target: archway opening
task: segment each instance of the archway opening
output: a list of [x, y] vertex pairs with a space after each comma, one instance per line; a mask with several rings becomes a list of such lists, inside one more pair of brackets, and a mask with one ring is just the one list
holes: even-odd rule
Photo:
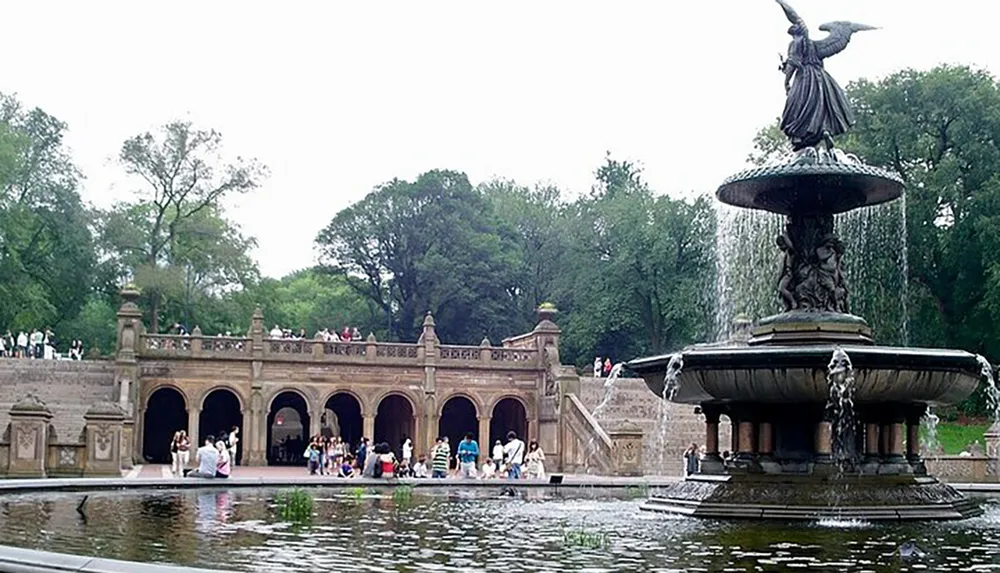
[[[454, 396], [446, 401], [442, 408], [441, 415], [439, 420], [438, 435], [448, 438], [453, 459], [452, 464], [456, 463], [454, 457], [457, 452], [458, 443], [464, 439], [465, 434], [471, 432], [474, 440], [479, 441], [478, 430], [478, 419], [475, 405], [471, 400], [463, 396]], [[480, 446], [482, 456], [482, 446]]]
[[[415, 425], [413, 407], [405, 397], [397, 394], [389, 394], [380, 401], [376, 415], [373, 440], [375, 444], [383, 442], [387, 443], [397, 456], [401, 456], [400, 452], [402, 444], [407, 437], [413, 439]], [[416, 440], [413, 440], [414, 446], [416, 446]]]
[[497, 402], [493, 408], [490, 426], [490, 450], [498, 439], [505, 444], [507, 432], [516, 431], [518, 438], [528, 442], [527, 429], [527, 416], [523, 404], [515, 398], [504, 398]]
[[240, 428], [239, 442], [237, 444], [237, 465], [240, 461], [243, 451], [243, 419], [240, 402], [236, 394], [231, 389], [219, 388], [211, 392], [205, 397], [199, 419], [198, 448], [202, 445], [207, 437], [211, 435], [218, 441], [226, 441], [231, 430], [235, 426]]
[[142, 454], [144, 459], [149, 463], [169, 464], [172, 462], [170, 450], [170, 443], [175, 432], [181, 430], [187, 430], [188, 419], [184, 398], [178, 390], [168, 387], [162, 387], [153, 392], [148, 399], [144, 416]]
[[276, 396], [271, 405], [267, 419], [268, 445], [268, 451], [267, 458], [269, 465], [304, 465], [305, 461], [302, 455], [308, 442], [309, 436], [310, 420], [307, 405], [302, 396], [295, 392], [285, 391]]
[[358, 400], [351, 394], [341, 392], [333, 395], [327, 400], [321, 420], [321, 433], [326, 437], [339, 436], [351, 449], [347, 451], [352, 451], [359, 442], [363, 431], [363, 420], [361, 406]]

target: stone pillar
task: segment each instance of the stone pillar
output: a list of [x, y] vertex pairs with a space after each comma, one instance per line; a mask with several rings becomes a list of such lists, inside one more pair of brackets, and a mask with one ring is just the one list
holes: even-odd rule
[[267, 455], [266, 446], [267, 429], [266, 424], [267, 412], [262, 412], [262, 397], [260, 392], [256, 390], [251, 394], [249, 414], [244, 417], [246, 427], [243, 445], [245, 446], [244, 455], [244, 465], [253, 466], [261, 466], [266, 464]]
[[720, 412], [718, 408], [708, 407], [707, 406], [702, 408], [705, 416], [705, 442], [706, 452], [700, 464], [700, 473], [713, 474], [719, 474], [724, 473], [724, 468], [723, 461], [719, 452], [719, 436]]
[[201, 437], [199, 436], [200, 414], [201, 410], [193, 404], [188, 404], [188, 427], [187, 429], [189, 440], [191, 444], [191, 452], [202, 446], [201, 445]]
[[889, 426], [890, 430], [889, 447], [888, 455], [891, 461], [901, 461], [904, 457], [904, 435], [903, 422], [900, 420], [894, 420]]
[[375, 415], [365, 415], [363, 421], [363, 437], [369, 438], [367, 439], [373, 442], [374, 438], [375, 420]]
[[100, 476], [121, 476], [122, 440], [125, 414], [118, 404], [107, 402], [99, 403], [93, 405], [84, 415], [85, 422], [86, 454], [83, 473], [85, 477]]
[[436, 392], [436, 364], [439, 351], [439, 342], [436, 335], [435, 324], [432, 314], [428, 312], [424, 318], [421, 335], [418, 340], [418, 358], [424, 366], [424, 382], [423, 386], [424, 396], [423, 426], [424, 430], [422, 450], [429, 453], [435, 442], [437, 427]]
[[132, 448], [132, 444], [135, 443], [135, 424], [131, 419], [127, 418], [123, 422], [121, 449], [121, 469], [129, 470], [134, 467], [133, 459], [135, 453]]
[[815, 453], [819, 461], [829, 461], [832, 454], [832, 423], [828, 420], [824, 419], [817, 423], [815, 439]]
[[865, 423], [865, 458], [869, 460], [877, 459], [880, 454], [880, 427], [878, 423], [869, 421]]
[[480, 416], [478, 419], [479, 423], [478, 432], [478, 442], [484, 459], [489, 457], [490, 446], [490, 432], [491, 416]]
[[914, 410], [908, 413], [906, 419], [906, 457], [909, 462], [916, 463], [920, 461], [920, 428], [921, 418], [923, 414], [923, 407], [918, 410]]
[[140, 296], [139, 290], [132, 285], [128, 285], [119, 292], [123, 302], [117, 313], [115, 361], [115, 387], [117, 391], [116, 401], [133, 423], [134, 431], [128, 433], [128, 438], [132, 440], [126, 450], [133, 454], [136, 462], [140, 462], [142, 428], [134, 426], [140, 417], [137, 406], [140, 384], [137, 357], [141, 350], [141, 336], [144, 331], [142, 320], [142, 312], [137, 303]]
[[308, 413], [310, 420], [309, 435], [306, 439], [310, 439], [321, 434], [321, 421], [322, 409], [318, 409], [314, 407], [309, 409]]
[[10, 440], [8, 477], [31, 478], [46, 478], [45, 464], [47, 457], [47, 451], [49, 432], [49, 424], [52, 417], [51, 412], [37, 396], [28, 394], [10, 409]]
[[615, 476], [639, 476], [643, 475], [642, 455], [643, 431], [636, 425], [626, 420], [622, 425], [608, 433], [612, 443], [612, 465]]
[[771, 456], [773, 453], [773, 428], [771, 422], [761, 421], [758, 425], [758, 453], [762, 456]]

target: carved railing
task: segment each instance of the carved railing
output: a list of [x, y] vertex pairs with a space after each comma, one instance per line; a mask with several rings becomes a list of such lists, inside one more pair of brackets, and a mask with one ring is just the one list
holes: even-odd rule
[[414, 344], [388, 343], [376, 343], [376, 358], [397, 359], [409, 359], [416, 360], [419, 356], [419, 346]]
[[[373, 340], [345, 342], [304, 339], [269, 338], [264, 336], [262, 359], [323, 362], [328, 361], [403, 363], [420, 364], [425, 358], [425, 346], [417, 344], [377, 342]], [[190, 357], [250, 359], [254, 345], [253, 338], [187, 335], [153, 334], [144, 333], [139, 336], [137, 351], [140, 356], [161, 357]], [[541, 367], [540, 353], [535, 349], [482, 346], [440, 345], [435, 347], [438, 363], [444, 365], [488, 364], [494, 367], [535, 368]]]
[[203, 337], [201, 340], [201, 351], [206, 354], [216, 353], [237, 354], [241, 354], [249, 351], [251, 344], [251, 339], [240, 337]]
[[468, 346], [442, 345], [439, 349], [439, 356], [442, 361], [452, 360], [481, 361], [481, 348], [477, 346]]
[[362, 342], [345, 342], [331, 341], [329, 342], [323, 342], [323, 354], [329, 356], [366, 356], [366, 345]]
[[536, 349], [498, 348], [491, 348], [491, 360], [495, 362], [508, 362], [537, 363], [539, 354]]
[[614, 472], [612, 440], [594, 417], [586, 408], [575, 394], [566, 394], [567, 404], [565, 415], [567, 416], [568, 426], [576, 437], [581, 447], [582, 459], [576, 460], [581, 465], [583, 470], [597, 469], [606, 475]]

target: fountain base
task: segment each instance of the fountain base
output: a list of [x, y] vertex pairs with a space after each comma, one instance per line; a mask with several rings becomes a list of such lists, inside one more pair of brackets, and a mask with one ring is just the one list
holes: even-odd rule
[[733, 474], [717, 476], [698, 475], [664, 488], [654, 495], [642, 506], [642, 510], [711, 518], [780, 519], [813, 521], [824, 518], [855, 519], [870, 521], [950, 520], [962, 519], [982, 514], [981, 504], [964, 496], [953, 488], [932, 477], [920, 476], [811, 476], [795, 477], [752, 474], [738, 475]]
[[791, 311], [759, 320], [751, 332], [750, 345], [850, 344], [855, 345], [873, 345], [872, 330], [863, 318], [850, 314], [827, 312]]

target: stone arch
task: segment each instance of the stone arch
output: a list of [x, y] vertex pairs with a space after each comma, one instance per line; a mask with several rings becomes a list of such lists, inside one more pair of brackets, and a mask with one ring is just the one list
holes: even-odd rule
[[[234, 426], [242, 429], [244, 425], [244, 403], [239, 393], [232, 387], [225, 385], [218, 385], [203, 394], [199, 419], [199, 442], [203, 442], [205, 437], [210, 435], [214, 436], [216, 441], [226, 441], [229, 433]], [[233, 463], [238, 463], [243, 451], [243, 436], [237, 436], [241, 439], [237, 443], [237, 460]]]
[[398, 451], [404, 439], [410, 438], [415, 445], [418, 441], [415, 435], [417, 413], [414, 401], [406, 392], [390, 391], [383, 394], [376, 403], [376, 412], [373, 438], [375, 443], [384, 442], [388, 444], [393, 451]]
[[164, 383], [159, 383], [145, 388], [140, 400], [141, 407], [144, 411], [147, 408], [149, 399], [159, 390], [165, 388], [171, 389], [179, 393], [184, 402], [185, 409], [188, 409], [191, 401], [186, 392], [183, 388], [173, 383], [166, 382]]
[[211, 393], [222, 390], [231, 392], [234, 395], [238, 402], [241, 412], [246, 412], [246, 400], [240, 391], [240, 389], [234, 386], [226, 384], [217, 384], [202, 390], [197, 396], [197, 400], [200, 409], [204, 410], [206, 400]]
[[474, 439], [479, 442], [479, 410], [474, 400], [464, 393], [451, 393], [443, 403], [441, 408], [438, 426], [438, 435], [448, 438], [450, 448], [454, 457], [459, 443], [467, 433], [471, 433]]
[[415, 416], [420, 416], [424, 414], [423, 402], [408, 391], [400, 389], [389, 389], [377, 394], [370, 402], [372, 408], [371, 412], [377, 416], [378, 409], [382, 402], [388, 397], [392, 395], [397, 395], [402, 397], [408, 401], [410, 406], [413, 410]]
[[453, 398], [457, 397], [466, 399], [473, 405], [475, 412], [476, 418], [483, 416], [486, 411], [483, 401], [471, 393], [463, 391], [453, 391], [440, 398], [440, 410], [436, 413], [440, 416], [443, 415], [445, 405]]
[[327, 437], [337, 436], [351, 447], [349, 451], [353, 451], [359, 442], [364, 430], [364, 403], [355, 392], [348, 390], [340, 390], [330, 393], [322, 403], [322, 407], [319, 413], [321, 417], [320, 425], [321, 434]]
[[491, 447], [498, 440], [506, 444], [506, 436], [509, 431], [514, 431], [520, 439], [527, 441], [532, 438], [528, 437], [530, 415], [530, 411], [525, 401], [522, 397], [516, 395], [508, 394], [499, 397], [491, 403], [491, 414], [489, 443]]
[[324, 405], [337, 394], [346, 394], [351, 396], [357, 401], [361, 408], [361, 412], [362, 416], [369, 415], [375, 415], [371, 408], [371, 405], [366, 397], [361, 393], [354, 389], [343, 387], [341, 387], [328, 392], [324, 395], [320, 404]]
[[292, 387], [281, 387], [269, 393], [265, 399], [268, 410], [271, 410], [276, 399], [281, 395], [287, 393], [293, 393], [298, 395], [305, 402], [309, 415], [313, 415], [312, 408], [314, 396], [311, 396], [300, 388]]
[[190, 433], [193, 429], [188, 428], [188, 401], [182, 390], [168, 383], [154, 387], [144, 399], [143, 420], [142, 458], [150, 463], [170, 464], [172, 460], [170, 449], [170, 442], [175, 431], [184, 429]]
[[[309, 398], [305, 393], [295, 388], [285, 387], [273, 392], [267, 401], [266, 431], [267, 435], [267, 460], [270, 465], [301, 465], [305, 464], [302, 454], [308, 442], [313, 412]], [[283, 425], [284, 416], [290, 410], [294, 411], [294, 424]]]

